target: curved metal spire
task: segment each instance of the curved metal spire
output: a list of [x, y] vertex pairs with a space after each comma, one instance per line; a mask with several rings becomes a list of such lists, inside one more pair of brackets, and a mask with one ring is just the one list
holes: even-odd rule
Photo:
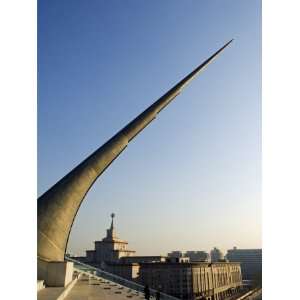
[[63, 261], [70, 232], [74, 219], [81, 204], [85, 196], [95, 181], [105, 170], [120, 154], [127, 146], [128, 143], [154, 119], [158, 113], [174, 99], [190, 81], [194, 79], [206, 66], [232, 42], [231, 40], [195, 69], [143, 112], [87, 158], [77, 166], [41, 196], [39, 197], [38, 202], [38, 258], [47, 261]]

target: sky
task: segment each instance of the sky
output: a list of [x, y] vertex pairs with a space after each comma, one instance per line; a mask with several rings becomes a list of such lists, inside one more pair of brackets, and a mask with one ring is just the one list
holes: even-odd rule
[[110, 214], [114, 211], [117, 235], [129, 242], [129, 249], [137, 251], [137, 255], [163, 255], [174, 250], [209, 250], [216, 246], [225, 252], [234, 246], [241, 248], [261, 248], [261, 3], [257, 0], [186, 0], [143, 1], [133, 0], [98, 0], [82, 1], [53, 0], [38, 2], [38, 195], [42, 194], [85, 158], [230, 39], [235, 41], [212, 63], [140, 134], [100, 177], [86, 196], [74, 222], [67, 251], [80, 256], [88, 249], [93, 249], [95, 240], [102, 240], [110, 223]]

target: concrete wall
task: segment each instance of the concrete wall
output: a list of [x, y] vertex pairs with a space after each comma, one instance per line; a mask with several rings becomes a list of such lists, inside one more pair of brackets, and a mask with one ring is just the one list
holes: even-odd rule
[[52, 262], [47, 262], [42, 260], [38, 260], [38, 280], [44, 280], [46, 286], [55, 287], [63, 287], [65, 286], [72, 281], [73, 271], [73, 263], [71, 262], [62, 262], [60, 261], [56, 262], [50, 261]]

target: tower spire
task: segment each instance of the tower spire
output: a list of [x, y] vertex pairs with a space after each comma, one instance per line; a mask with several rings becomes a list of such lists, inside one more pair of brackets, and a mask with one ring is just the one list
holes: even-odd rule
[[112, 220], [111, 221], [111, 230], [115, 229], [114, 228], [114, 223], [113, 223], [115, 215], [113, 212], [111, 215]]
[[107, 229], [107, 234], [105, 239], [107, 240], [111, 240], [110, 241], [115, 239], [116, 237], [114, 225], [114, 221], [113, 223], [115, 215], [113, 212], [110, 216], [111, 216], [111, 225], [109, 229]]
[[143, 112], [110, 139], [60, 180], [52, 187], [38, 198], [38, 248], [38, 258], [45, 261], [63, 261], [71, 228], [79, 208], [87, 193], [96, 180], [122, 152], [133, 138], [155, 119], [158, 113], [170, 103], [183, 89], [193, 79], [232, 42], [232, 40], [227, 43], [180, 81], [172, 88]]

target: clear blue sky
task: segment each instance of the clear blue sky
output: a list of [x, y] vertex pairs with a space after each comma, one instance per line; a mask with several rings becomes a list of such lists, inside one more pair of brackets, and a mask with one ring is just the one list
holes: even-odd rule
[[69, 252], [80, 254], [93, 247], [93, 241], [101, 239], [110, 223], [109, 213], [115, 212], [118, 236], [129, 241], [129, 247], [141, 255], [162, 254], [174, 250], [210, 250], [214, 245], [224, 250], [236, 246], [243, 248], [261, 247], [261, 186], [261, 3], [257, 0], [223, 0], [106, 1], [102, 0], [74, 1], [51, 0], [38, 2], [38, 194], [40, 195], [161, 95], [231, 38], [236, 40], [161, 113], [157, 119], [138, 136], [93, 186], [82, 205], [75, 221], [69, 243]]

